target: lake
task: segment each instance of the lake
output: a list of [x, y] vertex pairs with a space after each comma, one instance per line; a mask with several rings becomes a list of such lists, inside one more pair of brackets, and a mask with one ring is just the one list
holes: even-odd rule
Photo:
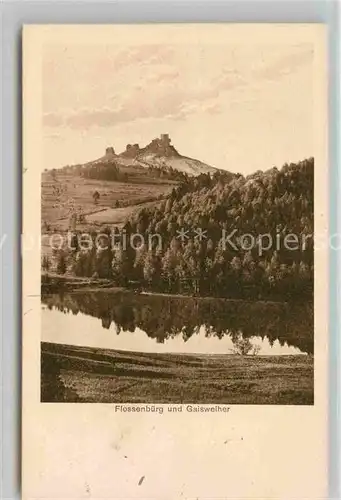
[[216, 354], [272, 355], [270, 356], [312, 354], [314, 342], [313, 331], [313, 305], [309, 303], [297, 304], [233, 301], [224, 299], [200, 298], [136, 294], [130, 292], [118, 293], [102, 290], [42, 295], [42, 342], [127, 351], [154, 353]]

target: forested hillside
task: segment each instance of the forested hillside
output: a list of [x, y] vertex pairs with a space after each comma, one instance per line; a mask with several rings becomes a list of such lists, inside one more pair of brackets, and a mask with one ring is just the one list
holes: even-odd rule
[[180, 171], [174, 168], [163, 165], [151, 165], [141, 166], [140, 164], [126, 165], [121, 165], [119, 161], [113, 161], [109, 163], [104, 161], [84, 166], [79, 172], [81, 176], [87, 179], [92, 179], [109, 181], [128, 182], [149, 182], [153, 179], [173, 180], [174, 181], [185, 182], [188, 176], [185, 172]]
[[312, 158], [295, 164], [285, 165], [280, 170], [274, 168], [266, 172], [258, 172], [247, 177], [226, 173], [202, 174], [197, 177], [188, 177], [157, 207], [140, 211], [124, 225], [123, 234], [113, 227], [106, 228], [106, 233], [111, 236], [115, 233], [115, 243], [129, 241], [125, 248], [121, 245], [109, 245], [108, 249], [93, 248], [88, 250], [79, 250], [76, 235], [74, 235], [75, 250], [67, 254], [59, 252], [57, 258], [60, 270], [70, 269], [77, 275], [111, 277], [119, 284], [126, 285], [133, 281], [150, 290], [171, 293], [248, 298], [265, 298], [272, 297], [287, 299], [299, 296], [312, 297], [313, 287], [313, 220], [314, 162]]

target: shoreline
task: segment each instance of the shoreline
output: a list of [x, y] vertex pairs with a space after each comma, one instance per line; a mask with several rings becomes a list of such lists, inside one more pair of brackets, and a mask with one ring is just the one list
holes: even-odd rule
[[[198, 295], [175, 294], [164, 292], [157, 292], [142, 290], [137, 290], [132, 287], [119, 286], [114, 284], [112, 280], [105, 278], [89, 278], [65, 275], [50, 274], [42, 274], [41, 287], [41, 294], [47, 295], [64, 292], [70, 293], [85, 292], [99, 292], [103, 291], [107, 293], [123, 293], [146, 296], [153, 296], [175, 298], [206, 300], [225, 300], [231, 302], [264, 303], [267, 304], [290, 304], [289, 300], [275, 300], [271, 298], [238, 298], [218, 296]], [[313, 298], [306, 298], [298, 301], [301, 303], [308, 303], [313, 302]], [[298, 303], [297, 297], [293, 302]]]

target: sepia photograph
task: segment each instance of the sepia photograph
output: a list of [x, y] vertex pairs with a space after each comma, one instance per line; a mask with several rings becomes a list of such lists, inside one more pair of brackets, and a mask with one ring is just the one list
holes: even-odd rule
[[329, 340], [328, 251], [339, 243], [328, 232], [329, 193], [327, 28], [321, 24], [183, 24], [28, 25], [23, 30], [23, 149], [22, 322], [22, 464], [23, 498], [148, 498], [319, 499], [328, 497], [328, 396]]
[[41, 316], [40, 399], [42, 403], [124, 403], [188, 405], [192, 409], [199, 405], [314, 405], [314, 185], [315, 155], [314, 132], [314, 44], [302, 38], [252, 39], [240, 37], [212, 42], [209, 37], [193, 36], [181, 44], [171, 37], [165, 40], [130, 41], [68, 40], [46, 41], [41, 50], [42, 137], [41, 168]]

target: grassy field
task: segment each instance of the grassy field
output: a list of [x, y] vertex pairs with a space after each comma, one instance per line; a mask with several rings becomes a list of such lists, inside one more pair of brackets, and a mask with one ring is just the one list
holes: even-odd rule
[[119, 227], [122, 224], [136, 212], [143, 208], [149, 208], [153, 207], [159, 203], [157, 202], [144, 202], [146, 203], [119, 208], [110, 208], [94, 213], [86, 217], [88, 223], [96, 224], [101, 225], [109, 224], [113, 224]]
[[[130, 182], [114, 182], [86, 179], [79, 176], [62, 173], [56, 173], [56, 180], [53, 179], [51, 172], [43, 172], [42, 177], [42, 222], [48, 223], [52, 229], [65, 230], [69, 223], [69, 210], [71, 206], [81, 209], [86, 217], [90, 217], [88, 223], [115, 223], [118, 219], [120, 224], [139, 205], [152, 202], [168, 194], [175, 185], [172, 181], [161, 181], [145, 178], [136, 183]], [[97, 205], [94, 203], [93, 194], [96, 190], [100, 195]], [[116, 205], [118, 201], [120, 208], [116, 213]], [[105, 209], [109, 209], [104, 215]]]
[[313, 404], [313, 356], [260, 356], [157, 354], [117, 351], [54, 344], [42, 343], [42, 401], [121, 403], [169, 403], [234, 404], [280, 404], [284, 405], [297, 404]]

